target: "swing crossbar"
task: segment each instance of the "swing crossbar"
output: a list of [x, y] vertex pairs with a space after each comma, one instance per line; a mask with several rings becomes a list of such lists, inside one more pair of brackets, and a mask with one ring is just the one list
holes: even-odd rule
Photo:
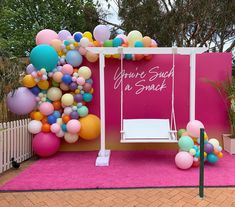
[[122, 136], [121, 142], [124, 143], [142, 143], [155, 142], [170, 143], [168, 142], [176, 143], [177, 139], [175, 135], [176, 131], [174, 131], [170, 130], [170, 128], [169, 119], [124, 119], [123, 122], [123, 131], [121, 132]]

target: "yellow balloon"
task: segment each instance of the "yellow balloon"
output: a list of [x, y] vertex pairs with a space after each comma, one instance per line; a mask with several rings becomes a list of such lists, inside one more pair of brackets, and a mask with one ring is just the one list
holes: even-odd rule
[[41, 112], [38, 111], [34, 113], [33, 117], [34, 119], [39, 121], [43, 119], [43, 116]]
[[87, 39], [91, 42], [93, 42], [93, 40], [91, 32], [87, 31], [83, 33], [83, 37], [89, 38]]
[[84, 78], [85, 79], [89, 79], [91, 76], [91, 72], [90, 68], [86, 66], [83, 66], [79, 68], [78, 73], [79, 76]]
[[142, 35], [139, 31], [135, 30], [134, 30], [130, 32], [127, 37], [128, 42], [128, 46], [130, 47], [134, 47], [135, 42], [137, 41], [141, 41], [143, 40], [143, 36]]
[[27, 75], [23, 78], [22, 82], [25, 87], [31, 88], [35, 86], [36, 84], [35, 80], [34, 79], [31, 75]]
[[88, 114], [88, 115], [84, 117], [79, 119], [81, 126], [81, 128], [79, 132], [79, 136], [84, 139], [87, 140], [92, 140], [98, 138], [100, 134], [100, 120], [97, 116], [92, 114]]
[[63, 95], [61, 99], [61, 102], [66, 106], [71, 106], [73, 104], [74, 100], [74, 99], [73, 95], [72, 95], [68, 93], [67, 93]]
[[38, 85], [39, 88], [43, 90], [47, 90], [49, 87], [49, 82], [46, 80], [40, 80], [37, 85]]
[[223, 157], [223, 153], [221, 152], [219, 152], [218, 157], [221, 158]]
[[62, 48], [61, 49], [62, 41], [58, 39], [53, 39], [50, 44], [57, 52], [61, 52]]

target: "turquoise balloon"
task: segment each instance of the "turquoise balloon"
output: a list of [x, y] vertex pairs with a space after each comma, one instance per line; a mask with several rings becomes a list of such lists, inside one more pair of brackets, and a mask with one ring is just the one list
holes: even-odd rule
[[194, 143], [191, 137], [187, 136], [183, 136], [179, 139], [178, 144], [178, 145], [182, 151], [188, 151], [192, 148], [194, 147]]
[[88, 115], [88, 108], [86, 106], [83, 106], [79, 107], [77, 111], [80, 117], [84, 117]]
[[56, 68], [59, 59], [56, 50], [52, 47], [50, 46], [45, 44], [41, 44], [33, 48], [33, 49], [30, 54], [30, 61], [37, 70], [39, 70], [43, 68], [45, 68], [47, 72], [49, 72]]
[[207, 160], [208, 162], [213, 164], [217, 162], [218, 161], [218, 157], [214, 154], [211, 153], [207, 155]]
[[143, 42], [139, 41], [136, 41], [134, 45], [136, 47], [144, 47], [144, 46]]
[[90, 102], [91, 101], [93, 97], [92, 94], [88, 93], [84, 93], [83, 96], [83, 100], [86, 102]]
[[113, 47], [117, 47], [122, 45], [122, 41], [123, 42], [121, 38], [114, 38], [113, 41]]
[[130, 60], [132, 60], [132, 54], [125, 54], [125, 59]]

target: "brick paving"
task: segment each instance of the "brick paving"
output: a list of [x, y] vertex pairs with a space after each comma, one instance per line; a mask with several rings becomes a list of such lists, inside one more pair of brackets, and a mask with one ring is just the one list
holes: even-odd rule
[[[179, 207], [181, 206], [186, 207], [235, 207], [235, 188], [205, 188], [205, 198], [201, 200], [198, 196], [198, 188], [149, 188], [147, 189], [127, 189], [105, 190], [78, 190], [56, 191], [22, 192], [0, 193], [0, 207], [29, 207], [33, 206], [38, 207], [107, 207], [123, 207], [121, 206], [130, 207], [172, 207], [170, 206]], [[0, 186], [15, 176], [34, 162], [32, 159], [28, 161], [24, 162], [19, 170], [14, 170], [12, 169], [0, 175]]]

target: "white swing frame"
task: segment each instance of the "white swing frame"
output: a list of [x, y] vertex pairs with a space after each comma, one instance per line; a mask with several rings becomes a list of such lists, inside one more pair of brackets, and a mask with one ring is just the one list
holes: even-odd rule
[[[109, 166], [109, 161], [111, 152], [105, 148], [105, 88], [104, 79], [105, 57], [106, 54], [163, 54], [173, 54], [190, 55], [190, 103], [189, 108], [190, 120], [195, 120], [195, 103], [196, 73], [196, 54], [200, 54], [208, 50], [208, 48], [184, 47], [176, 47], [178, 48], [172, 47], [165, 47], [147, 48], [115, 47], [86, 47], [87, 50], [94, 53], [99, 54], [100, 86], [100, 115], [101, 125], [100, 146], [100, 150], [97, 157], [96, 162], [96, 166]], [[175, 49], [177, 52], [175, 54]]]

